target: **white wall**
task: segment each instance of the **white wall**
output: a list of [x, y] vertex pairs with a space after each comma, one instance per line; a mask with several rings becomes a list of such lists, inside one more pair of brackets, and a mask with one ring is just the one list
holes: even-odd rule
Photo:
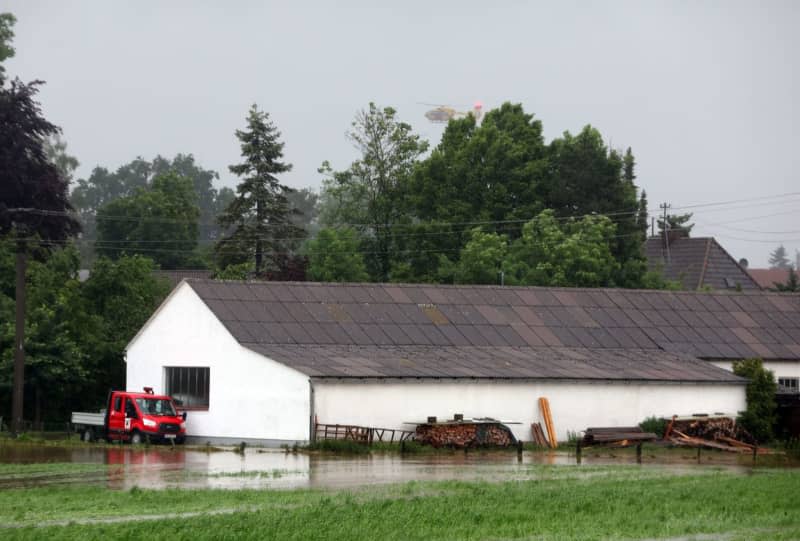
[[[781, 377], [790, 378], [800, 378], [800, 362], [796, 361], [763, 361], [763, 366], [768, 370], [772, 371], [776, 380]], [[732, 365], [734, 364], [729, 361], [711, 361], [711, 364], [729, 371], [733, 370]]]
[[308, 377], [286, 366], [268, 359], [241, 346], [213, 314], [187, 283], [182, 283], [169, 297], [142, 331], [130, 344], [127, 351], [127, 389], [140, 390], [145, 386], [152, 386], [156, 393], [163, 392], [165, 385], [165, 366], [210, 366], [210, 402], [208, 411], [188, 411], [187, 434], [191, 437], [300, 441], [309, 440], [309, 417], [310, 413]]
[[513, 383], [499, 382], [454, 382], [369, 383], [333, 381], [315, 381], [315, 413], [320, 423], [365, 425], [379, 427], [413, 429], [413, 425], [403, 425], [404, 421], [425, 421], [428, 416], [437, 416], [439, 420], [452, 419], [453, 413], [462, 413], [467, 417], [489, 417], [523, 423], [509, 426], [520, 440], [531, 441], [530, 426], [532, 422], [542, 422], [538, 402], [539, 397], [548, 397], [555, 429], [560, 440], [567, 440], [567, 431], [577, 432], [593, 426], [634, 426], [650, 415], [660, 416], [685, 415], [697, 413], [735, 413], [745, 409], [745, 388], [741, 385], [682, 385], [528, 382]]

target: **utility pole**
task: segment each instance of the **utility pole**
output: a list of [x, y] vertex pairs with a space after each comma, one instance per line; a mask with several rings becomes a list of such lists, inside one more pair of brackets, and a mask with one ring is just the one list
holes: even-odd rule
[[672, 206], [665, 202], [658, 206], [663, 210], [663, 228], [664, 245], [666, 250], [667, 258], [667, 264], [669, 265], [671, 261], [669, 242], [668, 232], [669, 226], [667, 216], [667, 210]]
[[26, 305], [26, 293], [25, 280], [27, 261], [27, 248], [21, 224], [17, 222], [15, 226], [17, 239], [16, 244], [16, 292], [15, 307], [16, 323], [14, 347], [14, 369], [12, 395], [12, 432], [18, 436], [23, 430], [24, 376], [24, 367], [25, 359], [24, 340]]

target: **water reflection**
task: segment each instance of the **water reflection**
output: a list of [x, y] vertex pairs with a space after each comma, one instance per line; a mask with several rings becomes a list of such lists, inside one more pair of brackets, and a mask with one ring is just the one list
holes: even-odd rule
[[[460, 452], [424, 455], [377, 454], [353, 457], [322, 456], [263, 449], [248, 448], [242, 454], [231, 449], [207, 452], [201, 449], [160, 447], [134, 448], [127, 446], [98, 447], [84, 446], [71, 448], [0, 445], [0, 463], [64, 463], [96, 465], [94, 469], [78, 473], [63, 472], [38, 474], [21, 480], [18, 475], [7, 478], [0, 477], [0, 487], [51, 484], [99, 484], [113, 489], [182, 487], [187, 488], [341, 488], [411, 481], [444, 480], [489, 480], [536, 479], [542, 470], [530, 467], [534, 465], [576, 466], [575, 454], [562, 451], [523, 453], [519, 461], [515, 452]], [[644, 468], [663, 468], [680, 473], [709, 466], [746, 471], [750, 465], [743, 465], [739, 457], [722, 453], [706, 454], [698, 465], [693, 451], [665, 456], [645, 456]], [[582, 466], [635, 464], [635, 455], [605, 451], [583, 454]]]

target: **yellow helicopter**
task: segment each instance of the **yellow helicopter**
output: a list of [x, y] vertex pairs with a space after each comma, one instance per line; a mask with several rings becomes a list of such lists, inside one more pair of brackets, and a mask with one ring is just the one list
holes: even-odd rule
[[424, 105], [435, 107], [425, 113], [425, 117], [430, 121], [436, 123], [446, 123], [453, 119], [463, 118], [470, 114], [474, 116], [476, 120], [480, 120], [482, 113], [483, 104], [479, 101], [474, 103], [471, 111], [460, 111], [451, 106], [426, 103], [420, 103]]

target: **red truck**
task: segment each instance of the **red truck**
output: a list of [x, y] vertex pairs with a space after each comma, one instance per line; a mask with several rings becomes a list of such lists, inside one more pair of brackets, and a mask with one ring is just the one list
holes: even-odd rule
[[72, 424], [81, 435], [84, 441], [93, 441], [97, 439], [105, 439], [110, 442], [115, 441], [125, 441], [136, 444], [145, 442], [172, 441], [179, 444], [184, 443], [186, 435], [185, 423], [186, 412], [179, 414], [171, 397], [164, 395], [155, 395], [151, 387], [145, 387], [144, 392], [110, 391], [105, 410], [98, 413], [72, 412]]

